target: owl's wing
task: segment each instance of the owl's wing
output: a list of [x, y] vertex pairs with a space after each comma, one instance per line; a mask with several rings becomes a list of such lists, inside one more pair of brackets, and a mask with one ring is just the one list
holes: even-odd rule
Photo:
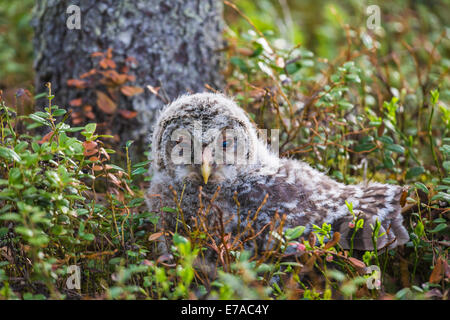
[[281, 214], [286, 214], [286, 227], [294, 227], [300, 225], [306, 226], [306, 232], [310, 232], [313, 224], [320, 226], [325, 222], [331, 224], [333, 231], [338, 231], [341, 235], [340, 243], [345, 249], [349, 249], [352, 236], [355, 229], [349, 224], [354, 219], [345, 202], [352, 203], [354, 212], [364, 219], [364, 227], [356, 232], [353, 241], [353, 248], [357, 250], [373, 250], [372, 233], [376, 220], [380, 221], [381, 225], [378, 234], [382, 235], [378, 239], [377, 248], [381, 248], [387, 245], [391, 248], [406, 243], [409, 239], [408, 233], [402, 224], [403, 220], [401, 213], [400, 198], [403, 189], [399, 186], [374, 183], [367, 185], [346, 185], [337, 182], [303, 162], [287, 159], [275, 174], [262, 177], [257, 180], [240, 195], [241, 201], [246, 202], [249, 209], [256, 209], [266, 194], [270, 195], [262, 211], [262, 224], [267, 222], [276, 211]]
[[359, 218], [364, 219], [364, 227], [356, 232], [353, 222], [353, 217], [342, 217], [334, 221], [333, 228], [341, 233], [341, 245], [346, 249], [350, 248], [351, 239], [354, 233], [353, 248], [357, 250], [374, 250], [373, 230], [377, 220], [380, 222], [379, 236], [376, 243], [378, 249], [386, 247], [390, 249], [403, 244], [409, 241], [409, 235], [403, 224], [403, 218], [401, 212], [400, 199], [402, 192], [402, 188], [398, 186], [381, 184], [376, 183], [365, 186], [357, 186], [360, 188], [358, 194], [354, 194], [354, 210], [355, 214], [360, 214]]

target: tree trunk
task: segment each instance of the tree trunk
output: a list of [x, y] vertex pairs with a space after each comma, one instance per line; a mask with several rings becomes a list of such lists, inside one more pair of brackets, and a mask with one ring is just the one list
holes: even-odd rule
[[[97, 122], [104, 126], [107, 132], [119, 135], [122, 143], [130, 139], [136, 140], [143, 151], [148, 148], [148, 138], [157, 111], [165, 104], [161, 98], [150, 92], [146, 86], [161, 87], [159, 94], [172, 100], [182, 93], [204, 91], [205, 83], [216, 89], [221, 89], [223, 85], [221, 70], [222, 56], [220, 52], [224, 45], [222, 38], [223, 19], [222, 15], [223, 3], [219, 0], [43, 0], [37, 2], [34, 12], [33, 24], [35, 31], [34, 45], [35, 50], [36, 92], [43, 92], [45, 83], [51, 82], [56, 104], [67, 109], [71, 100], [82, 98], [83, 105], [90, 104], [95, 115], [90, 122]], [[97, 104], [97, 91], [102, 91], [112, 97], [111, 89], [100, 84], [81, 89], [68, 85], [67, 81], [71, 79], [79, 79], [81, 75], [95, 67], [95, 58], [91, 56], [94, 52], [105, 52], [108, 48], [112, 49], [113, 59], [118, 67], [128, 65], [130, 73], [136, 77], [134, 83], [127, 82], [127, 86], [138, 86], [145, 89], [143, 93], [129, 97], [122, 94], [117, 95], [117, 111], [106, 114]], [[69, 5], [76, 5], [80, 7], [81, 29], [68, 29], [67, 22], [73, 12], [66, 13]], [[134, 110], [138, 115], [132, 119], [120, 116], [119, 109]], [[137, 64], [126, 64], [127, 57], [135, 57]], [[76, 112], [87, 112], [82, 106], [74, 107]]]

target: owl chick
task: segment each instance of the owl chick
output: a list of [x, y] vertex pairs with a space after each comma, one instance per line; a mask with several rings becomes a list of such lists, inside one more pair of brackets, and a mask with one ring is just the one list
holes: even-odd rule
[[[165, 107], [159, 116], [152, 136], [152, 177], [147, 203], [151, 212], [162, 212], [161, 225], [167, 230], [174, 231], [201, 225], [206, 228], [222, 225], [222, 233], [230, 237], [243, 230], [250, 242], [263, 248], [272, 233], [269, 227], [277, 217], [282, 217], [281, 229], [306, 226], [304, 234], [311, 232], [313, 225], [332, 224], [332, 230], [340, 233], [340, 245], [345, 249], [350, 248], [350, 240], [354, 232], [354, 219], [345, 202], [352, 203], [354, 212], [364, 219], [364, 227], [356, 232], [352, 247], [357, 250], [373, 250], [372, 229], [377, 219], [381, 224], [377, 246], [392, 248], [405, 243], [410, 239], [403, 224], [400, 203], [401, 187], [377, 183], [346, 185], [335, 181], [302, 161], [277, 157], [257, 135], [257, 130], [243, 110], [231, 99], [221, 94], [201, 93], [180, 97]], [[179, 208], [178, 212], [167, 212], [164, 207]], [[201, 221], [195, 220], [203, 213], [206, 218]]]

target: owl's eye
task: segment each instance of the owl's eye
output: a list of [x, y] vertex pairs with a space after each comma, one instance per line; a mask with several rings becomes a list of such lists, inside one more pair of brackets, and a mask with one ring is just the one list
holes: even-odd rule
[[223, 140], [222, 145], [223, 149], [225, 149], [231, 147], [233, 144], [233, 140], [231, 139], [227, 140]]

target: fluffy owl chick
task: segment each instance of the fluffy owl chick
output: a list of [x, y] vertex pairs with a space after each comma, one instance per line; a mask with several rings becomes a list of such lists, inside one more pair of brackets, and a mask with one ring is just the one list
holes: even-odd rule
[[[147, 199], [150, 211], [162, 213], [161, 225], [173, 231], [177, 222], [177, 213], [161, 212], [161, 207], [181, 207], [188, 227], [203, 205], [199, 198], [200, 186], [204, 201], [213, 198], [215, 207], [220, 211], [221, 219], [226, 222], [225, 231], [231, 233], [241, 230], [243, 221], [251, 221], [252, 227], [258, 236], [258, 245], [264, 245], [269, 234], [267, 226], [278, 216], [285, 216], [284, 229], [304, 225], [306, 234], [311, 231], [313, 224], [320, 226], [325, 222], [331, 224], [333, 229], [341, 234], [340, 244], [348, 249], [353, 232], [353, 218], [346, 205], [346, 201], [353, 205], [353, 210], [365, 220], [364, 227], [356, 233], [353, 248], [359, 250], [373, 250], [372, 227], [378, 218], [381, 223], [380, 234], [385, 233], [378, 240], [377, 247], [395, 247], [409, 241], [408, 233], [402, 224], [400, 201], [402, 187], [377, 183], [353, 185], [345, 185], [335, 181], [302, 161], [280, 158], [271, 152], [266, 144], [258, 138], [256, 129], [242, 109], [232, 99], [220, 94], [200, 93], [180, 97], [164, 108], [158, 118], [152, 139], [152, 180]], [[214, 223], [215, 219], [212, 214], [209, 222]]]

